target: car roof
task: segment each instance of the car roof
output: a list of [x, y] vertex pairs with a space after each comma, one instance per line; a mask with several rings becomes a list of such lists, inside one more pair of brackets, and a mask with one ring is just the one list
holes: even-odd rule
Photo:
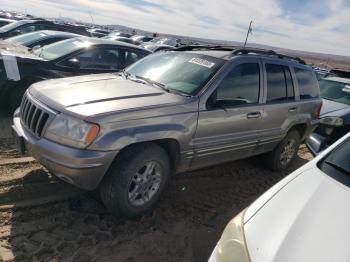
[[190, 52], [214, 57], [229, 61], [238, 56], [243, 56], [250, 57], [255, 56], [261, 58], [273, 59], [279, 62], [287, 63], [291, 63], [295, 66], [301, 67], [307, 70], [312, 70], [312, 68], [306, 65], [306, 62], [298, 57], [294, 57], [284, 54], [276, 52], [272, 50], [253, 48], [248, 48], [250, 47], [245, 48], [238, 46], [223, 46], [203, 45], [205, 46], [199, 45], [190, 45], [188, 46], [182, 46], [174, 49], [174, 51]]
[[61, 31], [51, 30], [42, 30], [38, 31], [34, 31], [38, 33], [43, 33], [50, 36], [56, 35], [54, 36], [76, 36], [80, 37], [81, 35], [73, 33]]
[[214, 57], [217, 58], [223, 59], [225, 60], [229, 60], [228, 57], [231, 56], [232, 52], [231, 51], [227, 51], [211, 50], [199, 50], [197, 51], [185, 51], [188, 53], [201, 54]]
[[338, 77], [334, 76], [330, 76], [322, 79], [336, 82], [339, 82], [347, 84], [350, 84], [350, 79], [346, 78]]
[[15, 22], [18, 21], [13, 19], [7, 18], [0, 18], [0, 21], [6, 21], [11, 22]]
[[138, 49], [145, 52], [150, 52], [146, 49], [142, 48], [135, 45], [124, 42], [113, 40], [100, 38], [92, 37], [88, 37], [82, 36], [74, 39], [88, 42], [92, 45], [111, 45], [129, 47], [134, 49]]

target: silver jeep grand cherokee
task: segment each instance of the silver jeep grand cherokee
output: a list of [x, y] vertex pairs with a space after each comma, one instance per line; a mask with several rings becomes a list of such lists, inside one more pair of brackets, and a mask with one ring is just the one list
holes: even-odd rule
[[302, 60], [285, 56], [274, 52], [255, 49], [238, 49], [223, 47], [190, 46], [181, 48], [177, 51], [157, 53], [147, 57], [132, 65], [121, 73], [93, 75], [44, 81], [32, 85], [27, 92], [20, 107], [14, 114], [14, 134], [20, 149], [32, 155], [56, 176], [83, 189], [92, 190], [99, 188], [102, 200], [108, 209], [114, 213], [127, 217], [139, 216], [152, 208], [159, 198], [171, 174], [265, 153], [265, 162], [274, 170], [286, 169], [295, 157], [300, 143], [316, 126], [321, 104], [318, 85], [315, 74]]

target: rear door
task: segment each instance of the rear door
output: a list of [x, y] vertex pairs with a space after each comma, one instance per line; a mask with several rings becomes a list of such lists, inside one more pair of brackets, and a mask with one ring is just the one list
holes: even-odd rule
[[233, 63], [217, 81], [211, 88], [210, 93], [201, 97], [199, 108], [198, 126], [195, 137], [193, 141], [195, 150], [195, 158], [193, 162], [193, 167], [200, 167], [241, 158], [254, 154], [254, 149], [257, 145], [263, 110], [263, 105], [261, 104], [262, 92], [262, 83], [263, 77], [260, 59], [256, 58], [249, 57], [243, 58], [235, 59]]
[[280, 61], [265, 59], [263, 59], [263, 65], [266, 77], [264, 83], [265, 90], [264, 103], [265, 101], [264, 112], [262, 119], [261, 138], [259, 144], [259, 149], [262, 151], [268, 151], [274, 148], [279, 143], [286, 133], [292, 122], [296, 122], [298, 118], [298, 102], [296, 99], [296, 94], [292, 76], [292, 70], [287, 63]]

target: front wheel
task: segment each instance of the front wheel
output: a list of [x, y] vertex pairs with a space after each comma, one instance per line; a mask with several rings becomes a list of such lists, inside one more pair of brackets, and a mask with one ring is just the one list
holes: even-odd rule
[[268, 167], [275, 171], [281, 171], [287, 169], [292, 163], [296, 157], [300, 144], [300, 137], [299, 132], [298, 132], [294, 130], [289, 132], [286, 136], [280, 143], [273, 151], [266, 155], [266, 163]]
[[102, 183], [100, 189], [101, 198], [103, 203], [112, 213], [129, 218], [134, 218], [140, 216], [149, 211], [154, 207], [166, 185], [171, 172], [170, 167], [170, 161], [167, 152], [161, 147], [152, 143], [132, 146], [121, 153], [111, 166]]

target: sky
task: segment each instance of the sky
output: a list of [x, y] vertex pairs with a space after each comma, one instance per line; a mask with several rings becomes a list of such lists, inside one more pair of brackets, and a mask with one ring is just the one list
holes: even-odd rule
[[91, 22], [90, 12], [96, 24], [118, 24], [150, 31], [196, 37], [223, 40], [244, 41], [249, 22], [253, 19], [253, 31], [249, 38], [249, 42], [291, 49], [350, 56], [350, 0], [215, 0], [68, 0], [0, 0], [1, 4], [0, 8], [30, 13], [34, 15], [49, 17], [68, 17], [87, 22]]

